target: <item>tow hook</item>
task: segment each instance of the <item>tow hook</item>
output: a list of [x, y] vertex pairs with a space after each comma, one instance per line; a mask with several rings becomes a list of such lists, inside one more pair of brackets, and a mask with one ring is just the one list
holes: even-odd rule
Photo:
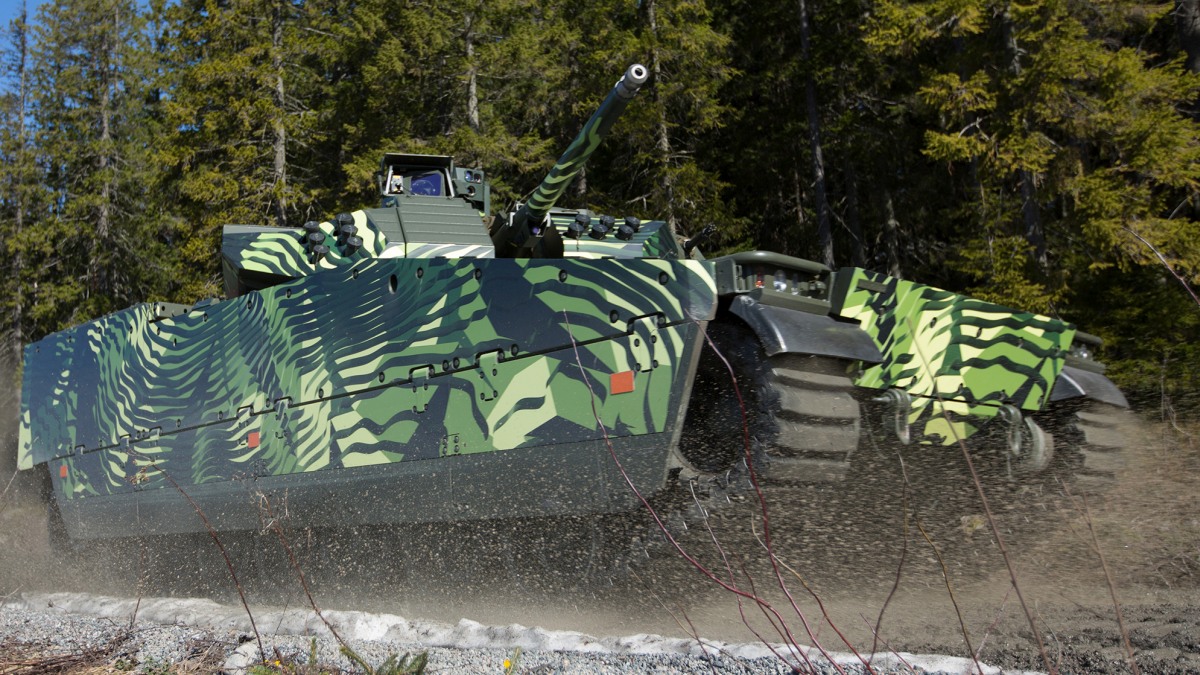
[[1041, 471], [1049, 464], [1053, 450], [1052, 441], [1047, 433], [1030, 417], [1025, 416], [1021, 410], [1009, 404], [1005, 404], [999, 407], [997, 416], [1004, 425], [1006, 452], [1010, 473], [1029, 473]]
[[912, 405], [911, 397], [906, 391], [895, 389], [889, 389], [881, 395], [872, 399], [874, 403], [882, 404], [884, 411], [882, 416], [885, 428], [890, 424], [891, 430], [902, 445], [909, 445], [911, 441], [911, 431], [909, 421]]

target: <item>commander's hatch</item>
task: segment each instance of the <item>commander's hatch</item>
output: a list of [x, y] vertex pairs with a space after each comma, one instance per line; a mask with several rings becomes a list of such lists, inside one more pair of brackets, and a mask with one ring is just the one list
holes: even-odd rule
[[401, 199], [408, 198], [440, 197], [449, 199], [458, 198], [472, 204], [475, 209], [486, 215], [490, 209], [490, 191], [483, 171], [473, 168], [459, 168], [454, 166], [453, 160], [450, 156], [401, 153], [385, 153], [376, 176], [382, 199], [382, 208], [397, 206]]

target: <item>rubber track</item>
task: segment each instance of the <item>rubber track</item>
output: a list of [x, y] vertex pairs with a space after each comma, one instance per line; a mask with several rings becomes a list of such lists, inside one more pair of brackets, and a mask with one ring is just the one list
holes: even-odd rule
[[[814, 485], [837, 483], [844, 479], [860, 440], [860, 405], [851, 393], [856, 390], [843, 362], [833, 359], [801, 355], [787, 354], [769, 358], [757, 371], [752, 399], [744, 402], [757, 413], [750, 416], [751, 455], [760, 489], [770, 508], [791, 503], [796, 495], [814, 489]], [[677, 485], [674, 492], [657, 507], [660, 517], [674, 537], [682, 538], [690, 530], [703, 530], [705, 519], [718, 538], [735, 550], [752, 550], [757, 547], [747, 522], [761, 512], [742, 447], [739, 460], [728, 471], [706, 473]], [[650, 521], [644, 539], [648, 553], [670, 548], [657, 525]]]
[[1114, 481], [1116, 475], [1125, 465], [1124, 449], [1129, 441], [1128, 430], [1133, 421], [1132, 414], [1128, 410], [1099, 403], [1094, 403], [1074, 413], [1074, 424], [1081, 440], [1078, 449], [1083, 461], [1074, 478], [1075, 483], [1090, 489], [1103, 489]]
[[838, 481], [844, 478], [852, 455], [858, 446], [861, 429], [859, 404], [852, 394], [854, 386], [842, 363], [835, 360], [809, 356], [787, 354], [771, 358], [763, 386], [766, 421], [774, 423], [775, 433], [765, 438], [769, 466], [764, 478], [774, 483]]

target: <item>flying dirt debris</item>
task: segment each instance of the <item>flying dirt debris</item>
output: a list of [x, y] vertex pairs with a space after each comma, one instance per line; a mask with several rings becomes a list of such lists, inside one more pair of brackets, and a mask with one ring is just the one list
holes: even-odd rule
[[[957, 461], [959, 440], [1008, 483], [1066, 477], [1082, 489], [1109, 479], [1121, 458], [1110, 411], [1126, 408], [1125, 399], [1090, 355], [1099, 341], [1068, 324], [857, 268], [839, 268], [759, 250], [705, 260], [699, 236], [683, 240], [663, 222], [558, 207], [560, 197], [647, 79], [646, 67], [630, 66], [529, 199], [493, 215], [487, 174], [443, 156], [387, 153], [377, 175], [382, 205], [295, 228], [226, 225], [221, 252], [226, 296], [191, 305], [141, 304], [47, 337], [26, 347], [18, 465], [43, 481], [51, 545], [66, 551], [88, 542], [203, 533], [258, 533], [284, 518], [292, 531], [364, 531], [431, 523], [444, 532], [471, 523], [548, 519], [586, 531], [591, 522], [644, 511], [639, 494], [674, 520], [740, 501], [753, 466], [766, 489], [788, 494], [896, 467], [880, 458], [907, 457], [915, 469]], [[539, 543], [561, 541], [561, 529], [534, 536], [502, 557], [517, 576], [548, 557]], [[616, 551], [647, 548], [653, 532], [620, 527]], [[585, 535], [571, 557], [595, 543]]]

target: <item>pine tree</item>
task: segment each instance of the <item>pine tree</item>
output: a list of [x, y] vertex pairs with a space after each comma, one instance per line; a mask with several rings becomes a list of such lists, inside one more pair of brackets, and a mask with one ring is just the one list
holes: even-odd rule
[[736, 224], [725, 198], [726, 182], [698, 157], [714, 133], [729, 121], [733, 113], [719, 98], [720, 88], [737, 73], [730, 67], [730, 43], [706, 0], [647, 0], [632, 6], [627, 3], [592, 4], [570, 13], [570, 21], [584, 37], [584, 43], [576, 45], [568, 91], [580, 108], [570, 116], [572, 134], [630, 64], [640, 62], [649, 69], [650, 79], [586, 170], [586, 202], [598, 210], [665, 220], [682, 234], [695, 234], [710, 223], [729, 230]]
[[127, 0], [77, 0], [41, 6], [31, 56], [31, 115], [42, 160], [47, 168], [44, 179], [51, 198], [37, 233], [23, 232], [23, 256], [32, 276], [35, 335], [144, 300], [162, 297], [169, 275], [157, 256], [164, 239], [146, 186], [155, 182], [149, 149], [156, 133], [144, 87], [154, 69], [143, 28], [145, 21], [134, 3]]
[[1172, 216], [1173, 206], [1186, 197], [1200, 176], [1197, 152], [1198, 128], [1178, 111], [1197, 94], [1197, 81], [1186, 74], [1178, 61], [1163, 61], [1120, 44], [1121, 30], [1128, 27], [1132, 11], [1113, 4], [1098, 15], [1066, 0], [1046, 0], [1025, 4], [930, 2], [883, 2], [873, 20], [869, 40], [873, 48], [923, 76], [914, 97], [925, 131], [924, 155], [943, 166], [962, 206], [947, 212], [969, 243], [959, 264], [976, 279], [975, 291], [988, 298], [1042, 311], [1052, 311], [1069, 295], [1071, 274], [1085, 273], [1089, 266], [1159, 264], [1133, 232], [1162, 249], [1170, 260], [1197, 270], [1196, 224]]
[[297, 226], [316, 213], [315, 203], [328, 161], [313, 154], [321, 139], [318, 118], [311, 105], [323, 83], [313, 54], [324, 40], [305, 4], [282, 0], [188, 0], [168, 7], [167, 16], [171, 30], [166, 51], [172, 77], [164, 117], [171, 132], [159, 160], [174, 171], [174, 198], [191, 231], [181, 253], [186, 262], [204, 273], [190, 284], [185, 294], [193, 299], [216, 292], [219, 231], [222, 224], [241, 223]]
[[21, 363], [23, 345], [29, 330], [29, 299], [27, 256], [24, 248], [40, 214], [40, 199], [41, 173], [37, 163], [29, 116], [30, 112], [29, 31], [26, 8], [23, 4], [19, 16], [10, 23], [2, 59], [5, 90], [0, 96], [0, 191], [0, 242], [5, 268], [2, 280], [3, 290], [0, 294], [8, 353], [3, 356], [13, 364]]

